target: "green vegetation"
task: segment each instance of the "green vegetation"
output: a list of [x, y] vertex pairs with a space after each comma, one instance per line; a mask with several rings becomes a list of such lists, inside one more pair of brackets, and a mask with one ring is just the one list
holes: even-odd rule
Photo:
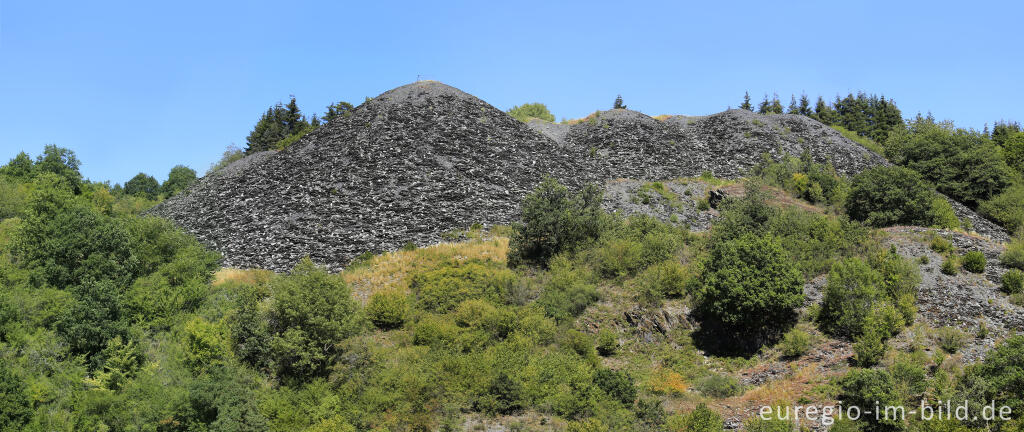
[[522, 224], [516, 226], [511, 241], [510, 265], [515, 266], [525, 263], [545, 265], [556, 253], [572, 251], [597, 238], [607, 223], [607, 218], [600, 209], [601, 199], [601, 191], [595, 187], [588, 187], [579, 194], [573, 194], [552, 178], [546, 178], [541, 185], [524, 200], [522, 208]]
[[[920, 278], [915, 262], [880, 244], [887, 233], [867, 227], [903, 223], [957, 226], [923, 177], [901, 167], [850, 180], [805, 155], [761, 162], [743, 197], [726, 198], [715, 206], [721, 216], [706, 234], [646, 217], [624, 218], [601, 211], [598, 188], [571, 191], [548, 178], [523, 202], [523, 223], [508, 230], [510, 239], [475, 228], [462, 243], [415, 247], [377, 256], [370, 254], [336, 275], [305, 259], [287, 274], [217, 268], [220, 258], [165, 221], [138, 214], [156, 201], [182, 192], [196, 177], [190, 169], [176, 166], [162, 186], [146, 178], [122, 188], [82, 180], [73, 152], [49, 147], [38, 160], [21, 153], [0, 171], [0, 430], [459, 430], [468, 418], [509, 421], [521, 429], [722, 431], [721, 406], [838, 402], [871, 408], [875, 401], [914, 404], [922, 398], [964, 396], [973, 401], [992, 400], [1021, 409], [1022, 337], [1010, 335], [979, 364], [960, 370], [955, 354], [973, 341], [954, 328], [930, 329], [918, 322], [889, 350], [886, 341], [915, 321], [915, 298]], [[982, 430], [986, 425], [956, 422], [906, 425], [871, 420], [839, 423], [832, 430]], [[926, 238], [954, 271], [985, 271], [984, 254], [957, 254], [948, 238]], [[782, 358], [792, 370], [765, 384], [743, 385], [738, 378]], [[821, 363], [835, 343], [829, 336], [853, 341], [854, 365]], [[802, 310], [804, 284], [827, 273], [822, 304]], [[1024, 267], [1024, 240], [1017, 238], [1000, 259], [1010, 267]], [[650, 182], [641, 190], [674, 206], [683, 201], [662, 183]], [[1024, 273], [1013, 269], [1002, 277], [1007, 294], [1020, 293]], [[783, 431], [784, 422], [751, 420], [747, 430]], [[335, 104], [330, 117], [345, 119], [353, 107]], [[808, 100], [792, 101], [790, 112], [810, 113]], [[243, 156], [241, 151], [228, 151], [219, 168]], [[1016, 423], [996, 423], [987, 427], [1009, 431]], [[873, 125], [862, 135], [882, 133]]]
[[959, 222], [953, 213], [950, 204], [934, 193], [929, 185], [916, 172], [900, 167], [877, 167], [865, 171], [854, 177], [846, 205], [846, 209], [852, 219], [863, 221], [870, 226], [881, 227], [895, 225], [913, 225], [952, 228], [959, 226]]
[[963, 255], [961, 262], [964, 270], [973, 273], [984, 273], [985, 269], [986, 261], [985, 255], [979, 251], [969, 251]]
[[549, 112], [548, 108], [543, 103], [530, 103], [526, 104], [515, 106], [508, 110], [509, 115], [516, 119], [525, 123], [532, 119], [537, 119], [549, 122], [554, 122], [555, 116]]
[[1002, 290], [1008, 294], [1018, 294], [1024, 292], [1024, 271], [1016, 269], [1012, 269], [1003, 274], [1002, 279]]
[[803, 302], [802, 284], [804, 279], [797, 267], [786, 259], [781, 243], [774, 237], [760, 237], [748, 234], [737, 239], [718, 242], [712, 245], [708, 258], [704, 263], [703, 283], [696, 296], [697, 302], [694, 312], [704, 325], [720, 330], [729, 341], [753, 339], [753, 344], [759, 344], [763, 339], [774, 337], [797, 317], [795, 311]]

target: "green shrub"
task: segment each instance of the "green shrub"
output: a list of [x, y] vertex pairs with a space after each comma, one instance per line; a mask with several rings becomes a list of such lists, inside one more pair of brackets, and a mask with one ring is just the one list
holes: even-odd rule
[[600, 189], [593, 185], [586, 187], [580, 194], [572, 194], [555, 180], [549, 177], [544, 180], [541, 185], [525, 198], [522, 207], [522, 224], [516, 224], [510, 241], [508, 262], [511, 267], [530, 263], [546, 266], [551, 257], [562, 251], [573, 251], [585, 243], [599, 237], [609, 224], [608, 217], [601, 209], [602, 193]]
[[723, 431], [723, 421], [721, 416], [708, 408], [705, 404], [701, 403], [692, 411], [686, 415], [676, 424], [670, 421], [668, 425], [671, 430], [684, 430], [688, 432], [719, 432]]
[[784, 335], [779, 345], [783, 356], [789, 358], [797, 358], [807, 353], [813, 347], [813, 340], [810, 334], [800, 329], [794, 328]]
[[727, 375], [712, 374], [699, 380], [696, 385], [696, 389], [702, 393], [711, 397], [718, 398], [723, 398], [736, 396], [742, 393], [743, 389], [742, 384], [734, 377]]
[[947, 326], [934, 330], [933, 337], [938, 346], [946, 352], [951, 354], [956, 352], [964, 346], [965, 334], [957, 328]]
[[464, 261], [450, 261], [436, 268], [414, 275], [410, 284], [411, 289], [416, 295], [419, 306], [426, 310], [441, 313], [448, 312], [464, 300], [471, 299], [483, 299], [496, 303], [501, 303], [506, 299], [516, 281], [515, 273], [494, 262], [475, 259]]
[[930, 244], [930, 248], [934, 251], [938, 253], [942, 254], [950, 252], [954, 249], [952, 242], [948, 239], [942, 236], [936, 235], [932, 240]]
[[32, 402], [24, 380], [13, 372], [11, 366], [6, 359], [1, 359], [0, 364], [0, 430], [7, 431], [14, 431], [21, 430], [22, 426], [29, 422], [33, 416]]
[[544, 104], [540, 103], [530, 103], [516, 106], [508, 110], [509, 115], [518, 120], [523, 122], [527, 122], [531, 119], [535, 118], [549, 122], [553, 122], [555, 118]]
[[944, 274], [949, 275], [954, 275], [958, 274], [960, 269], [960, 265], [959, 261], [956, 257], [950, 256], [945, 259], [940, 267], [940, 271]]
[[970, 251], [962, 256], [962, 265], [964, 269], [972, 273], [984, 273], [986, 262], [985, 255], [979, 251]]
[[1016, 269], [1011, 269], [1002, 275], [1002, 290], [1008, 294], [1018, 294], [1024, 292], [1024, 271]]
[[610, 369], [602, 368], [597, 370], [594, 376], [594, 384], [608, 394], [611, 398], [628, 406], [632, 406], [637, 396], [637, 390], [632, 379], [629, 374], [623, 371], [615, 371]]
[[424, 345], [436, 348], [453, 348], [458, 347], [458, 340], [461, 330], [450, 318], [433, 314], [428, 314], [420, 319], [413, 327], [413, 342], [418, 345]]
[[614, 332], [606, 328], [600, 330], [597, 335], [597, 350], [600, 355], [605, 356], [612, 356], [618, 348], [618, 342]]
[[995, 221], [1011, 232], [1015, 232], [1024, 226], [1024, 184], [1017, 184], [1007, 189], [998, 195], [987, 201], [982, 202], [977, 209], [979, 213]]
[[852, 219], [862, 221], [871, 226], [880, 227], [895, 225], [939, 226], [944, 223], [942, 216], [936, 213], [936, 197], [929, 184], [917, 173], [907, 168], [892, 166], [881, 166], [864, 171], [854, 177], [846, 204], [846, 210]]
[[392, 291], [379, 291], [372, 294], [366, 307], [366, 313], [371, 322], [379, 328], [387, 330], [401, 327], [405, 323], [409, 310], [408, 300], [406, 295], [398, 291], [390, 290]]
[[680, 298], [685, 296], [689, 290], [694, 288], [697, 280], [692, 273], [692, 269], [675, 260], [669, 260], [647, 268], [637, 279], [640, 302], [649, 305], [658, 305], [664, 298]]
[[1020, 234], [1007, 245], [1006, 249], [1000, 258], [1001, 261], [1005, 266], [1015, 268], [1020, 270], [1024, 270], [1024, 234]]
[[703, 284], [699, 291], [695, 314], [700, 319], [719, 326], [732, 337], [751, 336], [758, 338], [774, 333], [796, 318], [796, 309], [803, 304], [803, 276], [788, 259], [776, 237], [761, 237], [749, 234], [736, 239], [718, 242], [712, 245], [704, 266]]
[[855, 337], [853, 347], [856, 363], [863, 367], [869, 367], [878, 363], [884, 355], [886, 349], [884, 332], [879, 325], [869, 320], [865, 327], [864, 331], [859, 336]]
[[[902, 401], [898, 400], [895, 393], [895, 381], [888, 371], [880, 369], [853, 369], [838, 381], [839, 393], [837, 398], [845, 409], [852, 406], [859, 407], [861, 412], [870, 411], [874, 412], [875, 406], [900, 406]], [[862, 420], [868, 423], [869, 430], [878, 431], [901, 430], [901, 420], [885, 419], [884, 414], [880, 414], [882, 419], [876, 420], [874, 416], [862, 416]]]
[[351, 292], [340, 276], [328, 274], [326, 270], [318, 267], [306, 258], [297, 264], [288, 275], [274, 279], [271, 283], [273, 303], [269, 311], [269, 320], [272, 334], [271, 347], [280, 376], [284, 378], [302, 380], [325, 373], [335, 354], [337, 344], [360, 330], [362, 324], [359, 320], [358, 305], [351, 296]]
[[588, 306], [599, 298], [596, 287], [590, 283], [587, 276], [582, 269], [576, 268], [566, 257], [556, 257], [551, 263], [548, 280], [536, 302], [544, 309], [548, 316], [562, 322], [567, 321], [583, 312]]
[[883, 281], [881, 275], [860, 258], [851, 258], [835, 264], [829, 274], [818, 319], [819, 324], [824, 332], [836, 336], [854, 338], [864, 333], [866, 324], [876, 305], [886, 300], [879, 287]]
[[513, 414], [523, 408], [523, 390], [521, 384], [507, 375], [505, 372], [500, 372], [489, 384], [484, 394], [480, 395], [474, 403], [474, 408], [478, 410], [491, 414], [495, 414], [508, 415]]
[[761, 419], [759, 415], [751, 418], [744, 423], [744, 430], [747, 432], [793, 432], [793, 423], [790, 421], [774, 418], [767, 420]]
[[985, 381], [986, 400], [994, 400], [997, 406], [1004, 405], [1010, 407], [1013, 413], [1017, 413], [1024, 408], [1024, 369], [1024, 336], [1016, 335], [1005, 340], [988, 353], [983, 361], [971, 373], [976, 374]]

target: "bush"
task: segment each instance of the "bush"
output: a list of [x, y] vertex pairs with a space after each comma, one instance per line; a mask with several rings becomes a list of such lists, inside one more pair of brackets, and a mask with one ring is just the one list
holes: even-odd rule
[[414, 275], [410, 285], [411, 289], [417, 296], [419, 306], [428, 311], [442, 313], [448, 312], [464, 300], [473, 299], [484, 299], [497, 304], [505, 300], [516, 281], [514, 272], [494, 262], [475, 259], [464, 261], [450, 261], [434, 269]]
[[1016, 269], [1011, 269], [1002, 275], [1002, 290], [1008, 294], [1018, 294], [1024, 292], [1024, 271]]
[[[855, 406], [859, 407], [861, 412], [870, 411], [874, 412], [875, 406], [898, 406], [902, 403], [895, 397], [895, 382], [892, 376], [888, 371], [880, 369], [854, 369], [838, 381], [839, 391], [837, 398], [844, 408]], [[888, 430], [900, 430], [901, 420], [885, 420], [882, 413], [883, 418], [875, 421], [875, 416], [862, 416], [863, 421], [868, 422], [869, 430], [879, 431]]]
[[689, 287], [696, 283], [696, 279], [692, 273], [691, 268], [683, 265], [676, 260], [669, 260], [650, 267], [643, 272], [637, 279], [639, 287], [641, 302], [648, 305], [658, 305], [663, 298], [680, 298], [686, 295]]
[[391, 290], [389, 291], [380, 291], [376, 292], [371, 296], [366, 308], [366, 312], [368, 317], [375, 326], [384, 330], [398, 328], [402, 326], [407, 318], [409, 306], [407, 296], [399, 291]]
[[513, 414], [523, 408], [522, 394], [523, 390], [521, 385], [510, 377], [505, 372], [500, 372], [489, 384], [484, 394], [480, 395], [474, 404], [475, 409], [491, 414], [495, 414], [508, 415]]
[[984, 273], [986, 262], [985, 255], [979, 251], [970, 251], [962, 256], [962, 267], [966, 270], [972, 273]]
[[933, 337], [938, 346], [943, 350], [951, 354], [956, 352], [963, 347], [965, 337], [964, 333], [956, 328], [947, 326], [934, 330]]
[[584, 311], [588, 306], [599, 298], [596, 287], [588, 281], [588, 277], [581, 269], [575, 268], [571, 262], [565, 257], [556, 257], [551, 263], [549, 274], [550, 279], [546, 282], [540, 295], [536, 302], [543, 308], [547, 315], [559, 321], [564, 322], [570, 320]]
[[13, 373], [7, 359], [0, 357], [0, 431], [18, 431], [33, 417], [32, 401], [27, 390], [25, 383], [22, 379]]
[[614, 332], [607, 329], [602, 329], [598, 332], [597, 339], [597, 350], [600, 355], [605, 356], [612, 356], [618, 348], [618, 342]]
[[732, 337], [752, 336], [756, 339], [773, 334], [796, 318], [796, 310], [803, 302], [803, 276], [789, 260], [778, 241], [774, 236], [762, 237], [749, 234], [734, 240], [723, 241], [713, 244], [704, 265], [705, 271], [694, 313], [700, 319], [720, 327]]
[[705, 395], [716, 398], [723, 398], [736, 396], [742, 393], [743, 388], [740, 382], [734, 377], [727, 375], [712, 374], [699, 380], [696, 385], [696, 389]]
[[960, 269], [959, 260], [951, 256], [946, 258], [943, 262], [940, 267], [940, 271], [944, 274], [952, 276], [958, 274]]
[[1024, 270], [1024, 235], [1019, 235], [1008, 244], [1006, 249], [1000, 258], [1001, 261], [1005, 266], [1015, 268], [1020, 270]]
[[930, 244], [930, 248], [934, 251], [941, 254], [951, 252], [954, 248], [952, 242], [948, 239], [942, 236], [936, 235], [932, 240]]
[[877, 304], [884, 302], [885, 298], [879, 287], [882, 282], [881, 275], [860, 258], [851, 258], [835, 264], [829, 274], [818, 319], [819, 324], [823, 331], [834, 336], [856, 338], [865, 332], [866, 325]]
[[789, 358], [797, 358], [807, 353], [813, 347], [813, 340], [811, 335], [805, 331], [794, 328], [784, 335], [779, 345], [783, 356]]
[[335, 354], [337, 344], [347, 337], [354, 335], [362, 328], [358, 316], [358, 305], [351, 296], [351, 292], [340, 276], [328, 274], [326, 270], [315, 265], [306, 257], [296, 265], [289, 275], [272, 280], [273, 303], [269, 312], [272, 333], [271, 348], [281, 377], [302, 380], [325, 373]]
[[1005, 405], [1011, 408], [1017, 418], [1024, 407], [1024, 368], [1024, 336], [1016, 335], [1005, 340], [988, 353], [982, 362], [974, 372], [986, 382], [986, 399], [995, 401], [997, 406]]
[[530, 103], [516, 106], [508, 110], [509, 115], [518, 120], [523, 122], [527, 122], [531, 119], [535, 118], [549, 122], [553, 122], [555, 118], [544, 104], [540, 103]]
[[877, 324], [873, 320], [869, 320], [862, 334], [856, 337], [853, 346], [856, 363], [863, 367], [869, 367], [878, 363], [884, 355], [886, 348], [884, 330]]
[[701, 403], [692, 411], [683, 417], [679, 423], [682, 424], [675, 425], [670, 422], [669, 425], [670, 430], [680, 430], [690, 432], [719, 432], [723, 431], [723, 422], [722, 417], [707, 407], [706, 404]]
[[1024, 226], [1024, 184], [1018, 184], [1011, 187], [989, 200], [981, 203], [978, 208], [979, 213], [997, 222], [1010, 232], [1015, 232]]
[[616, 371], [609, 369], [602, 368], [597, 370], [594, 376], [594, 384], [605, 392], [613, 399], [628, 406], [632, 406], [637, 396], [637, 390], [630, 375], [623, 371]]
[[892, 166], [887, 167], [883, 166], [870, 169], [860, 173], [853, 178], [850, 194], [847, 198], [846, 209], [852, 219], [862, 221], [871, 226], [880, 227], [896, 225], [912, 225], [929, 226], [938, 225], [943, 222], [936, 212], [935, 194], [928, 183], [917, 173], [907, 168]]
[[598, 238], [608, 224], [607, 217], [600, 207], [602, 201], [600, 189], [593, 185], [586, 187], [580, 194], [573, 194], [551, 177], [544, 179], [540, 186], [525, 198], [522, 207], [522, 224], [517, 224], [511, 237], [508, 261], [512, 267], [528, 263], [546, 266], [551, 257], [560, 252], [573, 251], [585, 243]]

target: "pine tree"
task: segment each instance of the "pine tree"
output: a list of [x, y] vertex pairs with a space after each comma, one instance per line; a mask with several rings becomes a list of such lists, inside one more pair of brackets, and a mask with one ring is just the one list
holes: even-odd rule
[[613, 109], [627, 109], [627, 106], [623, 104], [623, 100], [621, 96], [622, 95], [617, 95], [617, 96], [614, 102]]
[[740, 109], [751, 111], [753, 110], [753, 108], [750, 102], [750, 97], [749, 92], [745, 92], [743, 102], [740, 106]]
[[799, 114], [799, 110], [795, 96], [791, 95], [791, 101], [788, 108], [787, 113], [790, 114]]

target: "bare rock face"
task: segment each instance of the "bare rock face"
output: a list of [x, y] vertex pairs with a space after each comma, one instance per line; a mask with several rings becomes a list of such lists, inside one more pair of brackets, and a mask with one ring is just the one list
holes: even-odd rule
[[420, 82], [393, 89], [361, 105], [348, 117], [336, 119], [314, 131], [291, 147], [270, 156], [253, 155], [239, 162], [242, 166], [228, 166], [229, 173], [202, 179], [187, 192], [169, 199], [151, 212], [169, 218], [224, 255], [225, 265], [287, 270], [305, 255], [335, 271], [362, 252], [394, 250], [409, 242], [424, 244], [438, 242], [440, 233], [476, 223], [511, 223], [516, 216], [520, 200], [548, 174], [573, 187], [605, 178], [604, 172], [582, 153], [559, 147], [503, 112], [470, 95], [438, 82]]
[[790, 115], [762, 116], [738, 109], [704, 117], [671, 117], [663, 122], [634, 111], [616, 110], [598, 113], [593, 119], [572, 126], [539, 122], [523, 123], [475, 97], [442, 83], [426, 81], [395, 88], [357, 107], [348, 117], [334, 119], [283, 151], [253, 154], [197, 182], [193, 187], [150, 210], [175, 222], [223, 255], [227, 266], [286, 271], [305, 255], [335, 271], [363, 252], [395, 250], [409, 242], [421, 245], [440, 242], [442, 233], [474, 224], [506, 224], [517, 220], [521, 199], [549, 175], [572, 188], [619, 178], [659, 180], [695, 176], [707, 170], [720, 177], [741, 177], [767, 153], [777, 157], [784, 153], [798, 154], [807, 148], [818, 161], [832, 160], [839, 172], [851, 174], [871, 166], [886, 163], [884, 159], [810, 118]]

